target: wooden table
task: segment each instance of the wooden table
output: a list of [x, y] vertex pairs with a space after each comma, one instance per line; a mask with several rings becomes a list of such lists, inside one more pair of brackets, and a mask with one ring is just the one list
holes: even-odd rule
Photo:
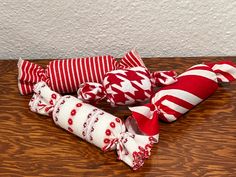
[[[117, 157], [115, 151], [104, 153], [99, 149], [92, 145], [83, 141], [79, 138], [55, 126], [51, 119], [29, 111], [28, 107], [28, 103], [31, 96], [21, 96], [18, 91], [17, 82], [17, 73], [16, 60], [0, 61], [0, 158], [0, 176], [6, 177], [11, 176], [95, 176], [171, 176], [175, 177], [180, 176], [236, 176], [236, 81], [221, 87], [208, 99], [183, 116], [177, 121], [171, 124], [160, 122], [160, 140], [158, 144], [154, 145], [151, 157], [147, 160], [142, 168], [137, 171], [133, 171], [126, 165], [120, 161], [116, 160]], [[179, 74], [190, 66], [207, 61], [215, 61], [225, 59], [232, 59], [235, 63], [236, 61], [233, 57], [207, 57], [203, 58], [160, 58], [144, 59], [145, 63], [150, 70], [164, 70], [175, 69]], [[103, 109], [122, 118], [130, 114], [127, 108], [111, 109], [105, 102], [97, 106]], [[49, 61], [47, 60], [34, 62], [45, 65]]]

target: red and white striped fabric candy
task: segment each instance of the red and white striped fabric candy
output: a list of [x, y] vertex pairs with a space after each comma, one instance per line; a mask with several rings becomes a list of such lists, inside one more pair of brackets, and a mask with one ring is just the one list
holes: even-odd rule
[[153, 93], [153, 86], [160, 85], [167, 85], [175, 82], [176, 73], [173, 71], [163, 71], [155, 72], [151, 74], [150, 73], [147, 68], [143, 67], [132, 67], [134, 68], [127, 69], [110, 71], [105, 74], [104, 79], [102, 83], [92, 83], [90, 82], [82, 84], [78, 91], [78, 98], [84, 101], [89, 102], [93, 102], [101, 100], [106, 98], [109, 103], [113, 106], [126, 105], [131, 105], [137, 103], [141, 103], [146, 101], [150, 98]]
[[52, 116], [55, 124], [60, 127], [68, 131], [94, 145], [100, 148], [104, 151], [117, 150], [118, 159], [121, 160], [131, 167], [134, 170], [138, 169], [144, 164], [144, 160], [148, 158], [150, 154], [151, 149], [154, 142], [158, 141], [158, 139], [155, 139], [151, 136], [147, 136], [135, 134], [126, 131], [126, 127], [120, 118], [114, 116], [98, 108], [88, 104], [84, 103], [80, 100], [72, 96], [66, 95], [67, 96], [62, 96], [57, 93], [53, 91], [47, 86], [45, 82], [41, 81], [35, 85], [34, 90], [34, 94], [29, 104], [30, 110], [39, 114], [48, 115]]
[[44, 81], [48, 84], [51, 89], [60, 93], [69, 93], [76, 92], [80, 85], [81, 84], [87, 82], [96, 82], [101, 83], [106, 73], [113, 70], [120, 69], [129, 68], [139, 66], [145, 66], [137, 51], [134, 49], [124, 55], [120, 62], [116, 61], [112, 56], [101, 56], [82, 58], [77, 58], [58, 60], [53, 60], [48, 64], [46, 69], [38, 65], [26, 60], [19, 60], [18, 65], [18, 73], [19, 71], [18, 80], [18, 85], [20, 93], [24, 95], [32, 93], [34, 84], [40, 81]]
[[[177, 82], [168, 86], [162, 88], [155, 93], [151, 100], [151, 104], [146, 105], [137, 107], [130, 108], [132, 114], [131, 119], [135, 119], [141, 127], [138, 127], [144, 132], [149, 132], [149, 127], [155, 127], [156, 120], [152, 120], [159, 118], [164, 121], [168, 122], [172, 122], [178, 119], [182, 115], [207, 98], [215, 92], [218, 87], [218, 82], [230, 82], [236, 79], [236, 68], [235, 64], [229, 61], [221, 61], [223, 62], [210, 63], [195, 65], [177, 77]], [[145, 134], [152, 135], [152, 132]], [[155, 115], [152, 113], [156, 111]]]

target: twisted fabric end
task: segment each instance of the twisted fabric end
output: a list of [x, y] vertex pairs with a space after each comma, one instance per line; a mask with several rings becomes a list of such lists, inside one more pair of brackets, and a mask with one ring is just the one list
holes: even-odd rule
[[222, 61], [218, 62], [204, 63], [208, 66], [216, 73], [217, 78], [218, 82], [230, 82], [235, 80], [236, 78], [236, 65], [231, 61]]
[[78, 98], [85, 102], [96, 102], [101, 100], [105, 98], [106, 97], [105, 90], [105, 89], [102, 84], [98, 83], [87, 82], [87, 83], [82, 84], [78, 90], [77, 92]]
[[20, 58], [17, 65], [18, 67], [18, 86], [19, 90], [22, 95], [26, 95], [32, 93], [33, 91], [34, 84], [38, 83], [40, 81], [44, 81], [48, 84], [49, 83], [49, 79], [46, 75], [45, 71], [42, 67], [35, 64], [26, 60], [24, 60]]
[[177, 73], [174, 71], [159, 71], [151, 73], [151, 79], [153, 87], [158, 86], [164, 86], [172, 84], [176, 82], [177, 80]]
[[156, 109], [155, 105], [149, 103], [143, 106], [129, 107], [129, 108], [132, 112], [132, 116], [128, 117], [125, 123], [127, 128], [131, 132], [137, 133], [145, 135], [152, 136], [156, 139], [156, 142], [158, 142], [159, 134], [159, 124], [158, 120], [159, 120], [158, 116], [160, 112], [158, 111], [160, 110]]
[[117, 151], [118, 156], [118, 160], [122, 161], [128, 165], [134, 170], [136, 170], [143, 166], [144, 162], [144, 160], [148, 158], [151, 154], [151, 150], [155, 140], [152, 136], [139, 135], [130, 133], [131, 132], [124, 132], [120, 134], [120, 136], [114, 139], [109, 144], [102, 148], [103, 151], [107, 151], [113, 147], [115, 144]]
[[44, 81], [41, 81], [34, 85], [34, 92], [35, 92], [31, 99], [29, 103], [30, 110], [37, 113], [48, 116], [51, 116], [53, 110], [55, 105], [57, 102], [61, 97], [59, 94], [51, 90]]

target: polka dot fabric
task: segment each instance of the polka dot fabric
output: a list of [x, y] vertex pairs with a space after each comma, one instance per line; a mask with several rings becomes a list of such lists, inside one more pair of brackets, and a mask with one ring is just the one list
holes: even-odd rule
[[151, 136], [147, 136], [135, 134], [126, 131], [126, 127], [121, 119], [110, 114], [98, 108], [83, 102], [75, 97], [67, 95], [65, 96], [61, 96], [57, 93], [53, 91], [47, 86], [45, 82], [40, 82], [35, 85], [34, 90], [34, 94], [29, 104], [31, 111], [41, 114], [50, 116], [51, 115], [56, 125], [66, 130], [100, 148], [104, 151], [112, 150], [116, 149], [118, 155], [118, 159], [123, 161], [135, 170], [139, 168], [144, 164], [144, 160], [150, 156], [151, 147], [155, 140]]

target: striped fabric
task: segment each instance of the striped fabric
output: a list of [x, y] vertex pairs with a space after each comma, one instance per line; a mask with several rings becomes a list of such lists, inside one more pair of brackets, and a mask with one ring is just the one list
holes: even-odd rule
[[26, 60], [19, 60], [18, 65], [19, 76], [18, 77], [18, 85], [20, 93], [24, 95], [32, 93], [33, 87], [36, 83], [40, 81], [44, 81], [55, 91], [62, 93], [68, 93], [75, 92], [79, 87], [82, 83], [89, 82], [96, 82], [101, 83], [103, 79], [105, 74], [109, 71], [117, 69], [121, 69], [139, 66], [145, 66], [142, 60], [137, 52], [134, 49], [124, 55], [120, 62], [116, 61], [112, 56], [101, 56], [82, 58], [65, 59], [59, 60], [54, 60], [49, 63], [45, 69], [38, 65]]
[[[134, 107], [129, 109], [132, 111], [132, 116], [138, 123], [138, 125], [145, 125], [145, 127], [140, 126], [142, 132], [149, 132], [148, 134], [151, 135], [148, 129], [148, 127], [154, 127], [153, 122], [156, 122], [152, 119], [157, 119], [159, 118], [167, 122], [171, 122], [177, 120], [180, 116], [184, 114], [201, 102], [206, 99], [215, 92], [218, 87], [218, 82], [228, 82], [232, 81], [236, 79], [236, 69], [235, 65], [231, 62], [217, 62], [219, 63], [200, 64], [194, 66], [190, 68], [185, 72], [177, 77], [177, 82], [168, 86], [162, 88], [155, 93], [151, 100], [151, 104], [146, 105], [139, 107]], [[158, 114], [150, 114], [152, 106], [155, 105], [155, 110], [158, 111]]]

